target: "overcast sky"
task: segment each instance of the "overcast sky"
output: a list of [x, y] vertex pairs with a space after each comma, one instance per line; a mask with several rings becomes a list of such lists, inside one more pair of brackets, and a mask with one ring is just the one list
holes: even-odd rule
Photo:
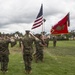
[[31, 30], [32, 26], [37, 15], [40, 9], [41, 5], [42, 3], [43, 5], [43, 14], [44, 12], [43, 16], [46, 20], [46, 22], [44, 24], [44, 29], [47, 33], [51, 33], [50, 32], [51, 27], [64, 17], [69, 11], [70, 13], [70, 24], [69, 31], [74, 30], [75, 28], [75, 0], [0, 0], [0, 32], [8, 33], [12, 33], [18, 31], [22, 33], [26, 32], [25, 31], [25, 30], [29, 30], [34, 33], [38, 33], [42, 31], [42, 26], [39, 27], [35, 29]]

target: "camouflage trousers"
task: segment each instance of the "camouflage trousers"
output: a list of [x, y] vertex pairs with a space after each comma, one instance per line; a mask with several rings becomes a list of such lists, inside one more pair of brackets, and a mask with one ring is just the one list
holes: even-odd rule
[[10, 55], [0, 55], [1, 68], [1, 71], [7, 71], [8, 69], [9, 56]]
[[43, 61], [43, 50], [39, 50], [37, 48], [35, 55], [35, 59], [37, 63], [38, 60]]
[[24, 52], [23, 57], [25, 68], [26, 71], [31, 71], [32, 68], [31, 67], [32, 58], [32, 54], [31, 53], [27, 54], [25, 53]]

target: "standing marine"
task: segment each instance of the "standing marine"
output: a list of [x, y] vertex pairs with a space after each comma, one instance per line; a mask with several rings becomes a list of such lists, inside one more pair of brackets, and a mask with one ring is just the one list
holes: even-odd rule
[[57, 39], [55, 35], [53, 38], [53, 47], [56, 47]]
[[9, 57], [10, 52], [9, 54], [9, 44], [10, 42], [12, 48], [16, 43], [15, 44], [15, 40], [8, 39], [7, 37], [3, 37], [1, 38], [0, 39], [0, 55], [1, 67], [1, 71], [4, 73], [8, 71], [8, 67]]
[[27, 30], [25, 35], [22, 40], [22, 47], [23, 53], [23, 57], [25, 68], [25, 72], [28, 74], [32, 72], [32, 67], [31, 66], [32, 60], [33, 48], [32, 46], [33, 42], [34, 39], [30, 36], [29, 32], [31, 31]]
[[42, 35], [40, 34], [36, 34], [35, 37], [32, 33], [31, 35], [35, 38], [35, 47], [36, 51], [34, 55], [35, 59], [36, 62], [41, 61], [43, 62], [44, 55], [43, 52], [44, 46], [46, 46], [45, 42], [42, 38]]

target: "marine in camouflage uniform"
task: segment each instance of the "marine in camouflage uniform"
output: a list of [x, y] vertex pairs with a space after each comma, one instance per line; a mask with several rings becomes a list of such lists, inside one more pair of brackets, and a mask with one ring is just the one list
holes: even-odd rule
[[9, 45], [10, 42], [12, 47], [17, 43], [13, 44], [14, 43], [7, 39], [2, 39], [4, 38], [0, 39], [0, 54], [1, 66], [1, 70], [2, 72], [6, 72], [8, 69], [9, 56], [9, 47], [8, 49]]
[[53, 46], [56, 47], [57, 39], [54, 35], [53, 40]]
[[37, 62], [40, 61], [38, 60], [43, 61], [43, 58], [44, 54], [43, 56], [43, 51], [45, 44], [41, 37], [42, 37], [41, 34], [37, 34], [36, 36], [38, 39], [37, 41], [35, 38], [35, 46], [36, 50], [35, 57], [35, 61]]
[[47, 38], [46, 37], [45, 42], [47, 44], [47, 48], [49, 44], [49, 38]]
[[33, 42], [33, 38], [29, 35], [29, 31], [26, 31], [26, 33], [23, 39], [22, 40], [23, 52], [23, 57], [25, 68], [26, 73], [30, 73], [32, 69], [31, 66], [32, 59], [33, 47], [32, 46]]

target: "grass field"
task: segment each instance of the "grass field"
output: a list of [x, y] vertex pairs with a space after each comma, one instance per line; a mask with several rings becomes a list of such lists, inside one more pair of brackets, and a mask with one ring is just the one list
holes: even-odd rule
[[[34, 59], [32, 62], [32, 74], [29, 75], [75, 75], [75, 41], [57, 41], [57, 45], [54, 49], [52, 41], [50, 41], [49, 46], [49, 47], [44, 49], [44, 62], [42, 63], [43, 62], [35, 63]], [[24, 71], [24, 65], [22, 57], [22, 52], [19, 46], [18, 45], [14, 46], [16, 47], [10, 48], [10, 57], [9, 55], [10, 59], [8, 69], [9, 69], [7, 73], [5, 75], [26, 75]], [[1, 72], [0, 71], [0, 75], [3, 75]]]

